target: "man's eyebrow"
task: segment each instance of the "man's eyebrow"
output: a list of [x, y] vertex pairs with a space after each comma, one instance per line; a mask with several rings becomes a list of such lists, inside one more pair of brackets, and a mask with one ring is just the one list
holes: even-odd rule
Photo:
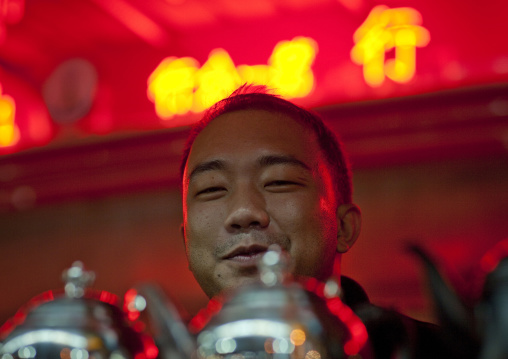
[[214, 170], [223, 170], [227, 167], [226, 166], [224, 162], [220, 160], [210, 160], [212, 161], [208, 161], [200, 163], [192, 170], [188, 178], [189, 182], [193, 180], [198, 174]]
[[259, 158], [258, 162], [261, 167], [276, 165], [281, 164], [285, 164], [292, 165], [304, 168], [304, 169], [311, 170], [311, 168], [305, 163], [292, 156], [288, 155], [266, 155]]

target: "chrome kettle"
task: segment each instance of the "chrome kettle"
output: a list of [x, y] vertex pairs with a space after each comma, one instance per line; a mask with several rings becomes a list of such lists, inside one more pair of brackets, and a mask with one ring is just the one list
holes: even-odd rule
[[277, 247], [270, 247], [259, 262], [260, 283], [242, 287], [228, 297], [212, 299], [204, 310], [197, 314], [190, 322], [190, 327], [197, 335], [197, 348], [196, 357], [203, 359], [219, 358], [250, 359], [284, 358], [305, 359], [340, 359], [358, 353], [367, 341], [367, 332], [362, 322], [339, 298], [340, 289], [336, 281], [330, 281], [326, 285], [313, 280], [306, 281], [304, 285], [288, 279], [286, 255]]
[[[117, 296], [105, 291], [99, 291], [88, 288], [94, 280], [95, 276], [93, 272], [85, 270], [81, 262], [75, 262], [63, 275], [66, 284], [63, 291], [48, 291], [36, 297], [19, 310], [17, 314], [2, 326], [0, 348], [0, 359], [37, 359], [46, 358], [79, 359], [149, 359], [158, 357], [166, 359], [187, 359], [193, 348], [192, 338], [186, 329], [176, 311], [158, 288], [152, 285], [145, 285], [133, 291], [132, 300], [123, 306], [128, 308], [127, 313], [118, 306]], [[147, 326], [142, 323], [127, 319], [129, 315], [146, 309], [152, 322], [150, 326], [152, 334], [140, 329]]]

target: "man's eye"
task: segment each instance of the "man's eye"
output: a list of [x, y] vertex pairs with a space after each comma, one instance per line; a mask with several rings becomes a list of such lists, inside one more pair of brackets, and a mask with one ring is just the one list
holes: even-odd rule
[[225, 188], [221, 187], [210, 187], [206, 188], [197, 192], [196, 194], [197, 196], [204, 195], [212, 195], [222, 192], [220, 191], [225, 191]]
[[275, 180], [269, 182], [265, 184], [265, 188], [273, 190], [287, 190], [300, 186], [300, 184], [296, 182], [285, 180]]
[[295, 183], [290, 181], [282, 180], [275, 180], [277, 181], [272, 181], [268, 183], [267, 182], [267, 186], [274, 185], [272, 186], [288, 185], [297, 184]]

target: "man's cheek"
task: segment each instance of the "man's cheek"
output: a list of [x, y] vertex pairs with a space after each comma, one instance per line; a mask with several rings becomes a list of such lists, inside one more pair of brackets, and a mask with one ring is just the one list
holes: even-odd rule
[[200, 276], [209, 271], [210, 263], [210, 255], [198, 244], [196, 247], [196, 243], [192, 242], [189, 246], [189, 267], [191, 271]]
[[202, 231], [209, 231], [214, 228], [220, 226], [223, 214], [223, 210], [217, 206], [214, 206], [208, 203], [203, 203], [192, 207], [189, 212], [189, 220], [192, 220], [194, 226], [197, 230]]

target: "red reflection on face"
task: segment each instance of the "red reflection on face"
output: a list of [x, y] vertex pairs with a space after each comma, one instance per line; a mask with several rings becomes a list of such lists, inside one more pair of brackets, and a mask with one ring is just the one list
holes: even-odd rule
[[258, 279], [256, 264], [259, 258], [271, 244], [277, 244], [289, 253], [295, 274], [313, 277], [324, 280], [331, 274], [337, 243], [337, 203], [332, 185], [331, 176], [313, 132], [286, 115], [259, 110], [242, 110], [221, 115], [212, 121], [197, 137], [192, 146], [184, 175], [183, 186], [184, 232], [189, 266], [197, 280], [207, 295], [211, 297], [221, 292]]

